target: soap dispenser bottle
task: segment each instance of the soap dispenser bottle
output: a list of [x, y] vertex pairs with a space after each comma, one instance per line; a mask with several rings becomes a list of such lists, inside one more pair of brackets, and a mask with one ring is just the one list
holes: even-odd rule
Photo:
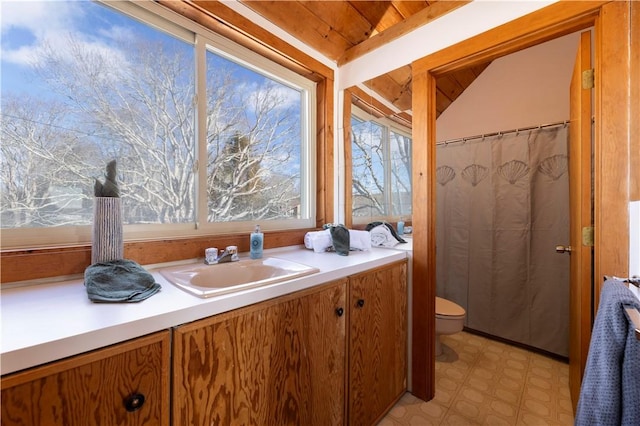
[[263, 250], [263, 234], [260, 229], [260, 225], [256, 225], [255, 230], [250, 235], [250, 259], [257, 259], [262, 258]]

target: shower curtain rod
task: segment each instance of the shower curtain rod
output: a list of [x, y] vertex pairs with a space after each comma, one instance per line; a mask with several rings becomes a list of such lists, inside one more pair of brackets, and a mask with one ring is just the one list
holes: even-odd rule
[[487, 137], [500, 136], [511, 133], [517, 133], [525, 131], [561, 126], [565, 126], [570, 122], [567, 120], [561, 121], [542, 125], [519, 128], [503, 131], [489, 133], [460, 138], [453, 139], [437, 142], [436, 145], [447, 145], [453, 143], [457, 143], [461, 142], [464, 143], [471, 140], [482, 139]]

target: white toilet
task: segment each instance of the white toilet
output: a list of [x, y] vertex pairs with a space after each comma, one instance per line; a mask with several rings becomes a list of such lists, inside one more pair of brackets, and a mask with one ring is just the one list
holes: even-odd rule
[[435, 308], [436, 316], [436, 323], [435, 327], [436, 335], [436, 357], [442, 353], [442, 346], [440, 340], [440, 336], [443, 335], [454, 334], [462, 331], [466, 314], [465, 309], [453, 302], [436, 296], [436, 304]]

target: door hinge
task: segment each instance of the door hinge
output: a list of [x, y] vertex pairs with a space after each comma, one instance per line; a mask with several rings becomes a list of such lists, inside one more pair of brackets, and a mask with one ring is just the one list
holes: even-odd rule
[[594, 69], [587, 69], [589, 70], [584, 70], [582, 73], [582, 88], [586, 90], [594, 88]]
[[582, 242], [583, 246], [594, 246], [594, 228], [593, 226], [589, 226], [587, 227], [583, 227], [582, 230]]

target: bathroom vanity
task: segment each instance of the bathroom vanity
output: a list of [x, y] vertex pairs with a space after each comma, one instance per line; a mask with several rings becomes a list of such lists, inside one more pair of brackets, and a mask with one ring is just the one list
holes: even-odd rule
[[316, 254], [297, 247], [268, 251], [272, 255], [317, 267], [320, 272], [286, 282], [206, 299], [198, 298], [170, 284], [154, 271], [155, 278], [163, 287], [160, 293], [138, 304], [91, 304], [80, 282], [75, 281], [2, 291], [2, 414], [3, 424], [50, 424], [105, 424], [232, 424], [375, 424], [406, 390], [407, 358], [407, 264], [405, 253], [380, 249], [353, 253], [346, 258], [332, 253]]

